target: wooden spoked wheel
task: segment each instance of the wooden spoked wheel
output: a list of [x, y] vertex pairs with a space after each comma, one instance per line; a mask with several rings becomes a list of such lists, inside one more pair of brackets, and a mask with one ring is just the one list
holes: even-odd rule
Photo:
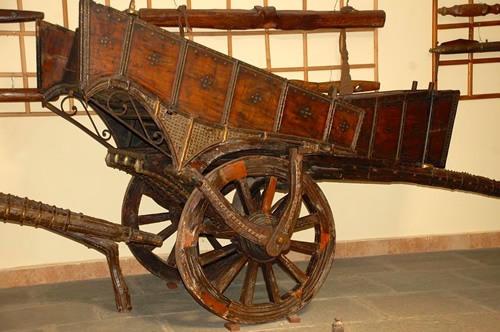
[[177, 270], [175, 262], [175, 243], [177, 230], [181, 209], [177, 201], [183, 201], [181, 192], [177, 198], [172, 197], [171, 191], [164, 185], [147, 178], [135, 176], [131, 180], [129, 184], [124, 198], [122, 210], [122, 224], [133, 228], [151, 232], [161, 235], [164, 240], [164, 244], [162, 248], [134, 243], [128, 243], [128, 247], [135, 257], [148, 271], [161, 278], [170, 281], [180, 281], [180, 277]]
[[[334, 259], [335, 235], [333, 217], [327, 201], [318, 185], [305, 173], [302, 178], [301, 212], [295, 224], [289, 245], [275, 257], [268, 255], [264, 247], [247, 239], [225, 224], [221, 224], [210, 215], [217, 213], [203, 193], [199, 189], [194, 190], [186, 203], [179, 224], [176, 252], [177, 266], [186, 287], [195, 299], [208, 310], [229, 321], [246, 324], [261, 323], [282, 318], [296, 312], [310, 302], [326, 278]], [[274, 227], [289, 199], [288, 160], [272, 157], [256, 156], [243, 158], [229, 162], [215, 169], [206, 176], [213, 186], [223, 193], [228, 201], [239, 202], [232, 207], [249, 222]]]

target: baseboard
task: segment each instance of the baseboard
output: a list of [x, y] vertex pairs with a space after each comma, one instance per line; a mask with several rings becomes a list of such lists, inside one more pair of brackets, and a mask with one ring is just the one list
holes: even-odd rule
[[[335, 258], [340, 258], [417, 253], [456, 250], [462, 250], [500, 247], [500, 232], [490, 232], [488, 233], [477, 233], [442, 235], [436, 235], [415, 237], [342, 241], [337, 242]], [[109, 270], [105, 260], [74, 263], [0, 270], [0, 288], [6, 288], [72, 281], [105, 278], [109, 278]], [[125, 258], [120, 260], [121, 267], [124, 275], [131, 275], [149, 273], [133, 258]], [[302, 259], [301, 255], [297, 255], [294, 259], [298, 260]]]

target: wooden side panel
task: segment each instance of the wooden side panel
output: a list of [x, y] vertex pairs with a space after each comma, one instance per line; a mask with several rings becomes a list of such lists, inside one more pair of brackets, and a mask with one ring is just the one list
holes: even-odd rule
[[425, 163], [429, 163], [437, 167], [444, 168], [446, 163], [447, 155], [451, 137], [456, 111], [459, 95], [458, 91], [437, 92], [434, 102], [434, 107], [432, 115], [427, 150], [427, 154], [425, 159]]
[[241, 128], [258, 130], [270, 132], [274, 130], [275, 122], [279, 109], [281, 95], [285, 85], [285, 81], [263, 71], [259, 71], [250, 67], [241, 64], [238, 69], [237, 77], [228, 122], [230, 126]]
[[177, 106], [181, 110], [197, 116], [205, 120], [217, 123], [221, 123], [223, 116], [233, 69], [235, 66], [235, 61], [199, 46], [190, 44], [187, 49], [186, 58], [181, 81]]
[[39, 77], [39, 88], [46, 89], [63, 82], [64, 75], [67, 67], [73, 45], [75, 42], [75, 33], [60, 26], [54, 25], [43, 21], [39, 21], [38, 30], [38, 41], [39, 63], [38, 73]]
[[143, 87], [147, 89], [165, 101], [170, 102], [178, 62], [180, 57], [182, 40], [171, 34], [166, 33], [153, 28], [139, 22], [135, 22], [133, 27], [131, 41], [130, 53], [126, 75]]
[[397, 153], [399, 144], [399, 137], [401, 129], [401, 121], [403, 112], [404, 100], [405, 94], [397, 94], [395, 95], [391, 95], [381, 96], [378, 100], [378, 112], [377, 112], [373, 141], [372, 158], [381, 159], [395, 160]]
[[371, 144], [373, 124], [375, 116], [377, 101], [377, 97], [372, 95], [371, 97], [367, 95], [362, 98], [346, 98], [346, 102], [347, 101], [358, 107], [364, 111], [364, 115], [359, 134], [356, 146], [356, 155], [364, 157], [368, 157], [370, 153], [370, 148]]
[[331, 127], [329, 138], [329, 142], [336, 145], [338, 147], [342, 147], [346, 149], [353, 150], [355, 149], [363, 119], [364, 111], [361, 109], [353, 105], [342, 100], [336, 100], [334, 104]]
[[92, 81], [100, 78], [119, 74], [122, 57], [122, 53], [126, 39], [125, 37], [130, 18], [126, 14], [104, 6], [91, 2], [89, 17], [89, 25], [90, 31], [88, 36], [82, 38], [89, 38], [89, 80]]
[[80, 67], [80, 42], [79, 44], [80, 36], [80, 29], [76, 28], [75, 35], [73, 44], [64, 75], [63, 81], [69, 83], [76, 84], [78, 83]]
[[289, 86], [284, 107], [283, 114], [279, 131], [280, 133], [300, 136], [320, 140], [322, 139], [328, 117], [331, 100], [311, 93], [293, 86]]
[[408, 95], [407, 100], [406, 113], [402, 136], [402, 140], [400, 154], [399, 158], [402, 163], [418, 163], [422, 162], [425, 150], [426, 135], [431, 105], [431, 100], [430, 93], [426, 91], [423, 91], [419, 93], [412, 93]]

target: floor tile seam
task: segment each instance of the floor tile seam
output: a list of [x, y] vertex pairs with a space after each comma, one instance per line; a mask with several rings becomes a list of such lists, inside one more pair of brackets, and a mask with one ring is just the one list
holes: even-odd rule
[[421, 295], [430, 294], [432, 295], [428, 297], [433, 299], [433, 295], [436, 295], [440, 293], [442, 294], [446, 294], [455, 296], [455, 293], [449, 290], [445, 289], [433, 289], [429, 290], [422, 290], [412, 291], [398, 292], [379, 295], [380, 294], [374, 294], [366, 296], [358, 296], [358, 298], [363, 298], [363, 297], [367, 298], [384, 297], [384, 296], [391, 297], [400, 297], [410, 295]]
[[59, 307], [69, 305], [69, 306], [77, 304], [81, 304], [91, 306], [95, 308], [98, 302], [94, 303], [82, 302], [67, 301], [55, 302], [47, 302], [39, 301], [41, 302], [19, 303], [13, 303], [5, 305], [5, 308], [1, 308], [4, 306], [0, 306], [0, 313], [7, 313], [12, 311], [16, 311], [22, 309], [26, 310], [27, 309], [31, 309], [35, 310], [44, 307], [50, 308], [51, 307]]
[[[457, 267], [455, 267], [447, 265], [448, 266], [436, 267], [425, 267], [427, 266], [419, 267], [409, 267], [411, 266], [404, 267], [400, 267], [396, 270], [387, 272], [388, 273], [392, 273], [390, 272], [396, 273], [409, 272], [407, 273], [416, 272], [423, 272], [427, 271], [431, 272], [436, 271], [434, 272], [445, 271], [466, 270], [467, 270], [467, 268]], [[478, 266], [477, 268], [484, 268], [479, 266]]]
[[[480, 305], [476, 302], [458, 295], [458, 294], [450, 290], [439, 289], [435, 290], [416, 292], [412, 292], [412, 294], [419, 293], [423, 295], [427, 293], [441, 294], [448, 295], [451, 299], [455, 299], [463, 303], [467, 303], [473, 305], [473, 307], [477, 307], [477, 310], [471, 311], [460, 311], [461, 314], [471, 314], [484, 313], [484, 306]], [[425, 317], [439, 317], [443, 314], [437, 314], [435, 315], [425, 315]], [[417, 315], [415, 316], [408, 316], [405, 318], [418, 317], [422, 315]], [[491, 308], [487, 308], [486, 312], [491, 312]], [[437, 297], [432, 295], [428, 298], [435, 298]]]
[[[461, 277], [468, 280], [473, 281], [485, 287], [490, 286], [496, 287], [500, 286], [500, 281], [499, 279], [499, 283], [495, 285], [483, 280], [476, 277], [465, 274], [462, 272], [469, 272], [472, 270], [463, 269], [461, 270], [457, 270], [456, 273]], [[484, 267], [486, 268], [481, 268], [481, 270], [491, 270], [500, 272], [500, 267], [497, 269], [489, 267]], [[484, 277], [484, 274], [481, 276]]]
[[367, 280], [368, 283], [384, 289], [383, 293], [382, 291], [377, 293], [370, 293], [373, 294], [387, 294], [396, 293], [397, 291], [397, 290], [390, 286], [386, 284], [384, 284], [377, 280], [365, 277], [364, 279]]
[[[456, 256], [464, 260], [475, 264], [479, 266], [483, 267], [500, 266], [500, 263], [499, 265], [495, 264], [493, 265], [484, 263], [477, 258], [473, 258], [466, 255], [467, 252], [471, 252], [470, 251], [466, 251], [462, 252], [459, 251], [454, 253]], [[499, 249], [497, 254], [500, 255], [500, 251]]]
[[458, 292], [468, 290], [481, 290], [493, 288], [500, 288], [500, 286], [494, 286], [486, 284], [482, 285], [483, 284], [473, 287], [466, 287], [448, 288], [444, 288], [436, 289], [436, 291], [441, 290], [439, 291], [443, 291]]
[[[123, 319], [103, 319], [101, 323], [100, 319], [99, 321], [94, 320], [81, 322], [66, 322], [57, 324], [51, 323], [46, 325], [40, 326], [43, 328], [56, 328], [55, 332], [56, 331], [61, 331], [61, 327], [64, 331], [71, 331], [70, 328], [83, 323], [83, 324], [87, 324], [99, 322], [103, 328], [104, 329], [100, 331], [106, 331], [105, 326], [103, 326], [107, 324], [111, 321], [120, 321]], [[164, 324], [156, 320], [151, 320], [147, 322], [153, 322], [153, 321], [163, 328]], [[21, 330], [13, 330], [11, 331], [8, 332], [21, 332]], [[23, 331], [31, 331], [34, 329], [28, 329], [26, 330], [22, 330]], [[170, 331], [169, 332], [173, 331], [172, 329], [166, 331]], [[130, 317], [128, 318], [132, 318], [134, 317]]]
[[142, 314], [140, 313], [136, 314], [132, 314], [132, 312], [128, 312], [124, 316], [123, 313], [118, 313], [117, 311], [118, 316], [112, 315], [103, 316], [102, 321], [118, 320], [135, 319], [149, 319], [157, 321], [157, 318], [162, 316], [162, 314], [153, 313], [149, 314]]
[[134, 292], [138, 291], [141, 295], [146, 294], [147, 294], [147, 292], [141, 288], [144, 286], [139, 285], [136, 280], [132, 279], [128, 279], [125, 277], [127, 284], [128, 289], [131, 294]]
[[194, 313], [201, 313], [211, 315], [211, 313], [206, 309], [200, 305], [197, 306], [199, 307], [193, 309], [185, 310], [175, 311], [164, 313], [147, 314], [139, 316], [140, 317], [146, 317], [150, 316], [155, 317], [169, 317], [175, 315], [180, 315]]
[[[380, 310], [375, 306], [368, 303], [363, 303], [368, 307], [379, 315], [383, 317], [383, 319], [376, 320], [377, 322], [388, 321], [404, 321], [410, 319], [441, 319], [450, 314], [446, 313], [435, 313], [436, 311], [431, 308], [428, 310], [428, 314], [424, 314], [420, 313], [410, 314], [403, 317], [399, 314], [388, 311]], [[460, 311], [461, 316], [462, 315], [468, 314], [472, 315], [483, 314], [487, 311], [487, 313], [492, 313], [491, 309], [489, 310], [479, 309], [473, 311], [467, 310], [469, 311]], [[358, 322], [363, 322], [362, 320]]]
[[[362, 300], [362, 297], [357, 297], [355, 298], [351, 298], [352, 301], [356, 304], [360, 306], [368, 311], [378, 317], [380, 317], [380, 320], [386, 320], [389, 316], [387, 313], [382, 310], [381, 310], [376, 306]], [[363, 320], [359, 320], [359, 322], [363, 322]]]
[[331, 324], [327, 323], [318, 324], [316, 323], [302, 323], [304, 322], [296, 323], [292, 323], [286, 322], [281, 326], [277, 326], [265, 327], [261, 328], [257, 327], [253, 328], [253, 326], [239, 325], [242, 332], [259, 332], [282, 331], [300, 331], [306, 328], [320, 328], [324, 326], [328, 326], [331, 327]]
[[[444, 268], [442, 269], [433, 269], [427, 270], [423, 269], [421, 270], [408, 270], [391, 273], [392, 272], [382, 272], [374, 274], [373, 277], [378, 277], [389, 276], [396, 273], [403, 276], [406, 275], [411, 275], [420, 273], [421, 274], [440, 274], [447, 275], [451, 277], [457, 277], [464, 281], [468, 281], [473, 282], [479, 286], [485, 283], [484, 282], [468, 276], [459, 272], [466, 271], [470, 271], [470, 269], [461, 268], [459, 269], [448, 269]], [[380, 282], [379, 280], [371, 279], [371, 281], [375, 281]]]
[[500, 311], [498, 311], [489, 307], [490, 306], [485, 305], [479, 301], [478, 301], [462, 295], [459, 293], [454, 293], [455, 296], [459, 298], [462, 302], [466, 302], [472, 304], [477, 305], [484, 309], [485, 311], [493, 313], [497, 313], [500, 314]]

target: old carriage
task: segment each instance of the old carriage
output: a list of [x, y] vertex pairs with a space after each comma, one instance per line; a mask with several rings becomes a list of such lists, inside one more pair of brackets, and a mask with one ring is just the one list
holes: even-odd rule
[[[327, 94], [312, 89], [307, 83], [291, 82], [157, 27], [167, 19], [146, 11], [120, 11], [86, 0], [81, 0], [80, 27], [76, 32], [37, 19], [38, 90], [0, 90], [0, 101], [40, 100], [44, 106], [74, 124], [108, 149], [107, 165], [133, 175], [123, 201], [122, 226], [7, 194], [0, 194], [0, 218], [6, 221], [45, 228], [103, 252], [108, 257], [118, 310], [129, 310], [131, 306], [128, 291], [120, 271], [115, 241], [125, 241], [139, 262], [155, 275], [170, 281], [181, 281], [198, 302], [216, 315], [233, 322], [258, 323], [281, 318], [297, 311], [310, 302], [321, 286], [333, 262], [335, 247], [335, 227], [329, 205], [316, 182], [324, 180], [376, 182], [403, 182], [473, 192], [495, 197], [500, 196], [500, 184], [494, 180], [444, 169], [459, 96], [459, 91], [417, 90], [337, 94], [334, 88]], [[342, 27], [359, 23], [382, 27], [385, 16], [381, 11], [359, 12], [349, 8], [329, 15]], [[262, 26], [284, 28], [298, 24], [270, 9], [257, 8], [245, 14]], [[86, 113], [93, 111], [107, 127], [104, 131], [83, 125], [76, 114], [78, 109]], [[143, 197], [149, 197], [165, 210], [161, 213], [141, 214], [139, 208]], [[177, 238], [168, 256], [157, 255], [154, 250], [170, 238]], [[157, 235], [143, 230], [150, 224], [163, 225]], [[311, 13], [315, 19], [300, 21], [313, 29], [320, 13]], [[255, 298], [256, 287], [265, 287], [266, 298]], [[297, 262], [291, 258], [298, 252], [307, 261]], [[279, 284], [277, 275], [287, 275], [287, 282]]]

